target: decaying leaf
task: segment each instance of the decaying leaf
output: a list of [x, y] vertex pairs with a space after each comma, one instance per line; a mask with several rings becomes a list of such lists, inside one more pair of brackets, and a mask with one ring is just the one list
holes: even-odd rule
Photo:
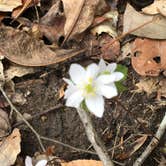
[[91, 160], [76, 160], [66, 163], [61, 163], [61, 166], [103, 166], [103, 165], [101, 161]]
[[142, 9], [142, 10], [144, 13], [152, 15], [161, 14], [164, 16], [166, 16], [166, 1], [164, 0], [156, 0], [153, 2], [154, 3], [150, 5]]
[[[136, 11], [132, 6], [128, 4], [126, 10], [125, 9], [124, 20], [124, 26], [123, 33], [126, 33], [131, 31], [135, 29], [136, 28], [140, 27], [139, 29], [138, 29], [134, 31], [130, 33], [133, 34], [137, 36], [145, 37], [155, 39], [166, 39], [166, 30], [165, 32], [166, 26], [166, 18], [160, 15], [153, 16], [142, 14]], [[142, 26], [141, 28], [140, 26], [144, 24], [144, 26]]]
[[148, 96], [149, 95], [153, 93], [153, 92], [157, 92], [158, 86], [159, 81], [158, 78], [142, 78], [144, 79], [140, 79], [138, 83], [136, 85], [138, 89], [137, 88], [136, 92], [141, 93], [142, 92], [146, 92]]
[[23, 65], [26, 66], [45, 66], [58, 63], [64, 61], [81, 53], [85, 51], [86, 50], [81, 50], [77, 51], [60, 49], [55, 50], [55, 52], [47, 47], [43, 42], [32, 37], [25, 32], [23, 31], [16, 30], [10, 27], [5, 27], [1, 26], [0, 29], [0, 50], [1, 54], [5, 56], [8, 59], [17, 64]]
[[101, 57], [108, 60], [113, 60], [117, 59], [118, 55], [119, 57], [120, 51], [120, 45], [119, 41], [115, 41], [113, 44], [112, 42], [114, 39], [110, 36], [107, 34], [102, 34], [99, 38], [99, 45], [101, 49], [100, 48], [101, 52], [100, 57]]
[[126, 151], [116, 156], [117, 159], [123, 160], [128, 158], [136, 152], [145, 142], [148, 136], [147, 135], [143, 135], [143, 136], [138, 138], [136, 141], [131, 144], [129, 149], [127, 150], [129, 151]]
[[108, 33], [111, 37], [115, 38], [117, 35], [116, 30], [116, 26], [118, 19], [118, 12], [116, 11], [111, 11], [107, 13], [102, 16], [103, 20], [106, 20], [104, 21], [100, 24], [92, 29], [91, 31], [93, 35], [97, 35], [95, 34], [100, 35], [102, 33]]
[[14, 9], [14, 11], [12, 13], [12, 17], [15, 19], [17, 19], [27, 8], [36, 4], [38, 4], [39, 0], [22, 0], [23, 3], [22, 6], [17, 7], [19, 8]]
[[6, 80], [10, 80], [14, 78], [15, 77], [21, 77], [25, 75], [30, 74], [35, 72], [35, 69], [30, 67], [26, 67], [18, 65], [13, 65], [15, 64], [11, 65], [8, 69], [4, 71], [5, 78]]
[[21, 5], [22, 5], [22, 0], [0, 0], [0, 11], [3, 12], [10, 12], [15, 8]]
[[17, 156], [20, 153], [21, 149], [20, 145], [21, 139], [19, 129], [15, 128], [17, 129], [14, 129], [12, 133], [6, 138], [2, 141], [0, 143], [0, 165], [5, 166], [9, 166], [14, 164]]
[[126, 43], [126, 44], [121, 47], [121, 52], [117, 60], [120, 61], [121, 61], [127, 58], [131, 58], [131, 46], [129, 42]]
[[132, 65], [136, 72], [141, 75], [144, 76], [158, 76], [161, 71], [166, 70], [166, 58], [165, 54], [166, 50], [166, 41], [157, 40], [145, 39], [140, 39], [138, 38], [133, 42], [132, 47]]
[[9, 118], [7, 113], [1, 109], [0, 110], [0, 138], [3, 138], [9, 131], [10, 127]]
[[157, 93], [158, 93], [158, 96], [157, 97], [159, 101], [161, 98], [161, 97], [166, 98], [166, 79], [164, 79], [160, 81], [158, 86], [159, 86]]
[[71, 37], [81, 33], [85, 31], [92, 23], [94, 18], [95, 12], [95, 10], [99, 2], [99, 0], [79, 0], [81, 1], [75, 0], [62, 0], [64, 6], [64, 10], [66, 18], [66, 20], [64, 30], [65, 35], [66, 39], [70, 36]]

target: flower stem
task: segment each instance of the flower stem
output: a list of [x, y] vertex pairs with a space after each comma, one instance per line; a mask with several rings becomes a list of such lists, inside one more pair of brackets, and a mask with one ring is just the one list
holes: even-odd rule
[[83, 124], [88, 138], [91, 143], [92, 144], [100, 159], [103, 163], [103, 166], [112, 166], [114, 165], [110, 158], [104, 145], [100, 138], [98, 136], [93, 126], [92, 121], [88, 112], [81, 108], [78, 108], [77, 111]]

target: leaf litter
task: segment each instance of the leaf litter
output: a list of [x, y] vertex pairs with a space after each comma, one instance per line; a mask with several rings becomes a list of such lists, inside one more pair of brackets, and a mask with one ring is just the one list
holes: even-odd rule
[[[114, 144], [119, 143], [114, 147], [115, 154], [114, 159], [127, 164], [132, 165], [135, 155], [141, 153], [148, 134], [155, 133], [157, 127], [151, 127], [159, 124], [159, 118], [155, 118], [163, 115], [163, 106], [156, 106], [156, 98], [161, 104], [166, 98], [164, 73], [166, 68], [164, 50], [166, 34], [165, 33], [165, 15], [164, 2], [161, 6], [161, 0], [155, 2], [139, 11], [136, 11], [130, 4], [120, 6], [121, 2], [116, 0], [112, 2], [97, 0], [90, 1], [86, 0], [77, 1], [55, 0], [49, 2], [48, 6], [43, 6], [43, 2], [37, 7], [38, 1], [25, 0], [11, 8], [11, 1], [8, 7], [14, 22], [8, 23], [2, 21], [8, 16], [2, 14], [2, 20], [0, 27], [0, 53], [5, 59], [1, 58], [0, 71], [1, 80], [4, 85], [13, 84], [10, 88], [6, 86], [6, 90], [12, 102], [18, 106], [24, 117], [33, 119], [33, 110], [37, 114], [44, 110], [63, 102], [64, 88], [61, 78], [66, 76], [67, 67], [72, 61], [84, 64], [89, 64], [94, 59], [104, 58], [110, 61], [117, 61], [129, 67], [129, 74], [125, 83], [128, 89], [123, 92], [118, 99], [122, 101], [122, 106], [116, 103], [116, 99], [105, 105], [107, 110], [105, 115], [101, 121], [94, 119], [95, 125], [99, 133], [103, 133], [103, 138], [108, 148], [112, 148]], [[45, 115], [38, 118], [31, 122], [39, 132], [52, 138], [56, 138], [66, 143], [86, 149], [89, 145], [84, 134], [84, 129], [81, 127], [76, 114], [73, 110], [65, 108]], [[63, 162], [60, 159], [61, 165], [98, 165], [102, 165], [101, 161], [89, 160], [73, 160], [88, 157], [55, 145], [55, 149], [52, 155], [57, 155], [69, 162]], [[14, 129], [12, 134], [4, 138], [7, 155], [12, 152], [10, 165], [14, 163], [20, 151], [20, 134], [18, 130]], [[19, 126], [22, 135], [23, 147], [22, 152], [26, 154], [29, 153], [32, 157], [38, 150], [38, 144], [22, 126]], [[4, 135], [10, 128], [6, 122], [9, 122], [7, 111], [2, 110], [5, 118], [0, 119], [0, 124]], [[40, 20], [29, 21], [30, 9], [36, 9], [35, 17], [39, 16]], [[127, 37], [123, 39], [123, 34], [131, 34], [135, 35], [135, 41], [130, 40], [126, 42]], [[143, 135], [125, 142], [124, 138], [132, 136], [139, 133], [145, 133]], [[119, 22], [120, 15], [123, 15], [123, 32], [122, 37], [118, 34], [122, 32]], [[122, 130], [120, 134], [115, 134], [118, 126], [121, 121], [124, 125], [119, 129]], [[8, 140], [14, 132], [16, 140]], [[11, 147], [17, 145], [16, 151], [10, 151]], [[8, 158], [0, 157], [8, 164]], [[19, 23], [17, 29], [13, 23]], [[124, 109], [133, 111], [127, 113]], [[155, 98], [150, 97], [155, 93]], [[120, 12], [124, 9], [124, 14]], [[11, 118], [15, 123], [15, 118]], [[46, 143], [46, 147], [51, 146]], [[2, 12], [8, 6], [5, 6]], [[155, 108], [153, 111], [149, 108]], [[8, 112], [8, 107], [5, 106]]]

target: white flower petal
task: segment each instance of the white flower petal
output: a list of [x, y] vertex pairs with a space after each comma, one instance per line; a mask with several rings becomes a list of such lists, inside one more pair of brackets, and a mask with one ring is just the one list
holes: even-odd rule
[[102, 59], [100, 59], [99, 65], [98, 65], [100, 69], [99, 73], [100, 72], [101, 73], [106, 70], [107, 67], [105, 61]]
[[64, 78], [62, 79], [69, 85], [74, 85], [74, 84], [70, 79]]
[[98, 94], [102, 95], [107, 98], [109, 99], [118, 95], [117, 89], [114, 83], [107, 85], [102, 85], [98, 86], [97, 91]]
[[25, 166], [33, 166], [32, 163], [32, 158], [28, 156], [26, 156], [25, 161]]
[[86, 70], [86, 78], [94, 78], [98, 75], [99, 69], [98, 65], [94, 63], [89, 65], [88, 66]]
[[82, 96], [82, 92], [78, 90], [79, 91], [77, 91], [68, 97], [66, 102], [66, 106], [78, 108], [83, 100], [85, 98]]
[[96, 80], [97, 85], [98, 83], [101, 84], [108, 84], [114, 82], [116, 79], [116, 75], [110, 74], [104, 74], [100, 75]]
[[78, 64], [71, 64], [69, 71], [69, 76], [70, 74], [71, 80], [76, 84], [80, 84], [78, 83], [82, 82], [83, 78], [84, 79], [86, 73], [85, 69], [80, 65]]
[[113, 73], [117, 67], [117, 64], [115, 63], [110, 63], [112, 64], [108, 64], [107, 69], [110, 73]]
[[40, 160], [40, 162], [39, 160], [35, 166], [46, 166], [47, 162], [47, 160]]
[[65, 98], [66, 99], [78, 90], [77, 86], [71, 85], [69, 85], [65, 91], [64, 99]]
[[95, 96], [86, 98], [85, 101], [86, 105], [90, 112], [91, 112], [98, 117], [102, 118], [101, 117], [103, 116], [104, 110], [104, 100], [102, 96], [98, 95]]
[[115, 75], [116, 79], [115, 77], [115, 81], [117, 81], [121, 80], [124, 76], [124, 74], [120, 72], [115, 72], [111, 74]]

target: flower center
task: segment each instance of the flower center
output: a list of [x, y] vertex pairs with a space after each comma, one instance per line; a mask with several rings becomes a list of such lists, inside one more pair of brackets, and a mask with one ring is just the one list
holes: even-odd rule
[[86, 84], [85, 87], [84, 87], [87, 94], [94, 93], [94, 86], [93, 88], [92, 84]]
[[95, 95], [95, 88], [93, 84], [93, 78], [89, 78], [88, 77], [87, 82], [84, 83], [82, 87], [83, 93], [84, 96]]

